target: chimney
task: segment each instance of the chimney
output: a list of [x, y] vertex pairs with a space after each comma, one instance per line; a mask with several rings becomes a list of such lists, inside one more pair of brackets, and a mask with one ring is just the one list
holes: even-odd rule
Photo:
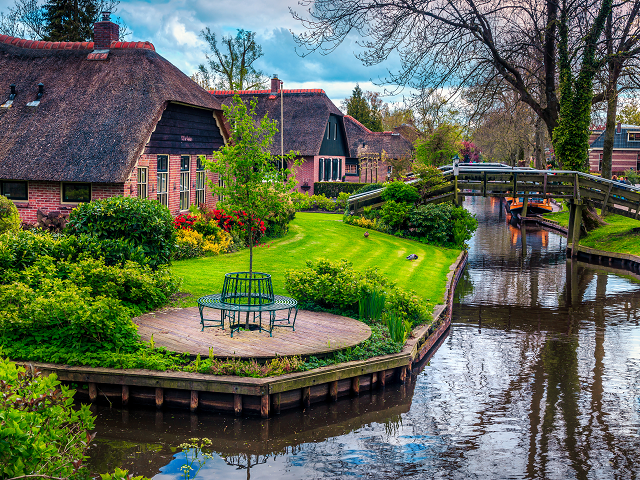
[[110, 48], [112, 41], [119, 41], [119, 26], [116, 24], [110, 21], [110, 16], [111, 12], [102, 12], [102, 21], [96, 22], [94, 25], [94, 50], [107, 50]]
[[618, 122], [616, 128], [616, 133], [619, 134], [621, 133], [621, 122]]
[[274, 74], [272, 79], [271, 80], [271, 92], [272, 96], [277, 94], [280, 87], [280, 81], [278, 78], [277, 74]]

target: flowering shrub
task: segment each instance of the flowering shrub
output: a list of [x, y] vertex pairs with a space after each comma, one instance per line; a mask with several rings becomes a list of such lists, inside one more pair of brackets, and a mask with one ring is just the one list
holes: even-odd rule
[[174, 219], [174, 226], [176, 230], [180, 230], [189, 229], [193, 228], [199, 218], [190, 214], [181, 214]]
[[372, 219], [368, 219], [364, 217], [360, 216], [352, 215], [345, 215], [344, 219], [344, 223], [368, 229], [381, 231], [385, 231], [384, 225], [376, 218]]
[[216, 234], [204, 236], [196, 230], [188, 229], [177, 231], [177, 241], [176, 250], [174, 258], [177, 260], [183, 259], [200, 257], [206, 254], [217, 255], [221, 253], [225, 253], [231, 250], [233, 243], [231, 235], [223, 230], [218, 230]]

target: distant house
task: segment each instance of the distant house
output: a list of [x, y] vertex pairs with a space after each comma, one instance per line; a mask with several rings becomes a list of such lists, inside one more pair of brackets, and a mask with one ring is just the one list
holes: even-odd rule
[[207, 191], [203, 166], [197, 156], [209, 156], [225, 142], [226, 132], [219, 102], [156, 52], [153, 45], [147, 42], [118, 42], [118, 28], [105, 13], [102, 20], [94, 25], [94, 42], [54, 42], [32, 41], [0, 35], [0, 193], [15, 201], [24, 222], [34, 223], [38, 212], [69, 211], [79, 203], [115, 195], [136, 196], [155, 199], [168, 206], [174, 215], [197, 203], [214, 204], [214, 199]]
[[[625, 125], [618, 123], [615, 131], [612, 159], [612, 173], [618, 174], [630, 169], [640, 170], [640, 126], [629, 125]], [[593, 135], [594, 139], [590, 146], [589, 157], [590, 171], [602, 172], [602, 162], [604, 138], [604, 132], [602, 129], [597, 136]]]
[[346, 115], [344, 121], [350, 156], [346, 161], [347, 165], [347, 181], [378, 182], [386, 181], [391, 176], [393, 166], [384, 159], [392, 159], [411, 158], [413, 150], [412, 142], [399, 133], [399, 131], [372, 132], [353, 117]]
[[[214, 90], [210, 92], [216, 100], [229, 105], [234, 94], [238, 94], [245, 102], [255, 99], [256, 103], [256, 113], [259, 118], [266, 115], [280, 125], [282, 108], [283, 132], [283, 149], [281, 145], [280, 135], [275, 135], [272, 153], [278, 156], [281, 152], [298, 151], [304, 161], [297, 173], [299, 191], [306, 191], [313, 195], [314, 182], [329, 181], [358, 181], [360, 170], [357, 152], [365, 150], [371, 153], [380, 152], [384, 147], [389, 155], [411, 155], [411, 144], [393, 132], [372, 132], [352, 118], [343, 114], [321, 89], [280, 89], [280, 80], [275, 76], [271, 81], [271, 88], [267, 90], [229, 91]], [[380, 164], [378, 175], [380, 181], [385, 181], [389, 166]]]

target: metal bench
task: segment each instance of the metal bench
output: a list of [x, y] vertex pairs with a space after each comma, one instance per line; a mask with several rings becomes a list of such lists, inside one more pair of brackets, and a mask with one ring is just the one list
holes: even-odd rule
[[[234, 331], [239, 331], [243, 323], [242, 322], [245, 317], [242, 313], [248, 313], [253, 315], [253, 324], [257, 324], [260, 331], [265, 330], [262, 326], [262, 313], [269, 314], [269, 326], [268, 331], [272, 337], [273, 327], [282, 327], [291, 328], [295, 332], [295, 323], [297, 316], [298, 309], [296, 300], [289, 297], [278, 295], [274, 295], [274, 301], [269, 303], [259, 305], [234, 304], [222, 302], [222, 294], [214, 294], [198, 298], [198, 305], [201, 319], [202, 331], [207, 327], [220, 327], [224, 329], [225, 320], [228, 320], [231, 337]], [[204, 318], [204, 308], [209, 308], [221, 311], [220, 319]], [[278, 317], [279, 311], [287, 311], [286, 316]], [[256, 317], [259, 319], [256, 323]]]

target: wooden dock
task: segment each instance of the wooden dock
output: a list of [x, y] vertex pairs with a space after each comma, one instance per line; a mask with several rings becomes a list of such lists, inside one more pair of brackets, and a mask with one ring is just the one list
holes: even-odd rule
[[[38, 363], [31, 363], [45, 374], [56, 373], [61, 382], [74, 384], [77, 399], [82, 401], [115, 403], [124, 407], [134, 404], [160, 409], [167, 407], [189, 409], [193, 412], [207, 411], [240, 415], [259, 415], [266, 418], [287, 409], [299, 408], [308, 409], [316, 402], [336, 402], [340, 397], [359, 396], [362, 392], [383, 388], [392, 383], [406, 383], [433, 353], [447, 335], [450, 327], [454, 290], [467, 262], [467, 252], [462, 252], [455, 263], [450, 268], [443, 305], [436, 305], [433, 324], [415, 328], [401, 352], [360, 361], [353, 361], [306, 371], [265, 378], [252, 378], [232, 376], [218, 376], [187, 372], [157, 371], [130, 369], [124, 370]], [[265, 339], [270, 338], [263, 332]]]
[[366, 324], [354, 319], [322, 312], [299, 311], [295, 324], [296, 330], [283, 327], [275, 327], [271, 338], [268, 331], [251, 330], [235, 332], [232, 338], [229, 333], [229, 328], [207, 327], [202, 332], [198, 307], [181, 309], [177, 308], [146, 314], [134, 319], [142, 340], [148, 342], [153, 334], [155, 346], [181, 353], [199, 354], [203, 357], [208, 357], [210, 347], [217, 358], [253, 358], [261, 360], [282, 356], [319, 356], [357, 345], [370, 337], [372, 331]]

